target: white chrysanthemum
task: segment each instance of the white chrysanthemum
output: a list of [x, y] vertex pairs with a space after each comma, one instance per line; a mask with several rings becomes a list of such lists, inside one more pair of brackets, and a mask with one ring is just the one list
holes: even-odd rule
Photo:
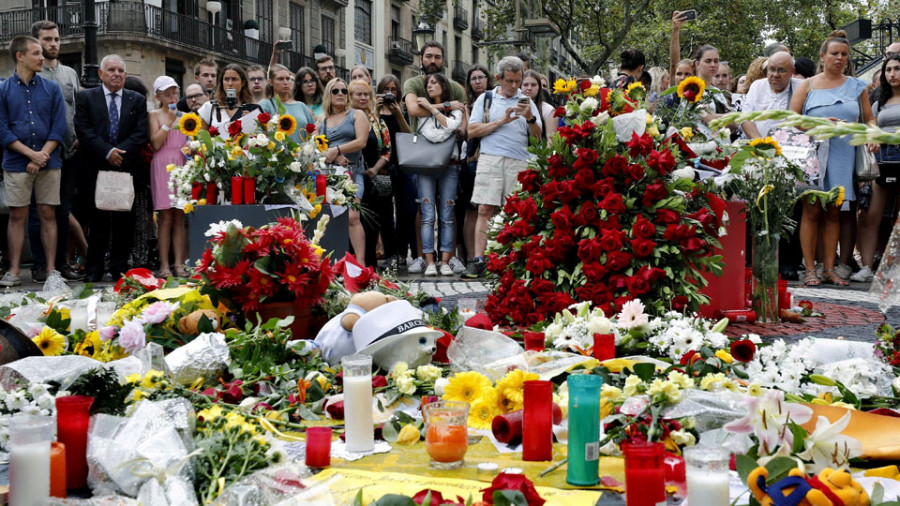
[[644, 311], [644, 304], [639, 300], [635, 299], [624, 304], [621, 311], [617, 317], [617, 324], [620, 328], [629, 329], [633, 329], [641, 326], [647, 324], [649, 320], [647, 315]]

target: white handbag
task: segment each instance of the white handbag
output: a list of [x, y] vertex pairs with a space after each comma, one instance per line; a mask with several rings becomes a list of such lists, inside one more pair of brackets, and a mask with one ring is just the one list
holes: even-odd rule
[[95, 194], [95, 204], [97, 209], [108, 211], [131, 211], [135, 195], [133, 181], [133, 177], [130, 173], [115, 171], [99, 171], [98, 173]]

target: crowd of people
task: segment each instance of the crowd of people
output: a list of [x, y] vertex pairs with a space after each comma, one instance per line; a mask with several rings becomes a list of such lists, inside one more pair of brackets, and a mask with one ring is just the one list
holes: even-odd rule
[[[54, 22], [35, 22], [31, 36], [15, 36], [9, 48], [16, 72], [0, 84], [0, 140], [3, 150], [4, 197], [8, 206], [7, 269], [0, 286], [20, 285], [21, 253], [27, 236], [33, 257], [32, 279], [101, 281], [107, 273], [114, 279], [133, 266], [154, 267], [161, 276], [187, 276], [188, 245], [184, 212], [172, 206], [165, 166], [183, 163], [186, 139], [177, 124], [183, 113], [197, 112], [204, 127], [226, 132], [229, 123], [259, 109], [275, 114], [281, 106], [301, 124], [312, 124], [327, 140], [326, 163], [344, 166], [359, 188], [356, 195], [361, 211], [350, 210], [349, 243], [360, 264], [416, 273], [477, 279], [484, 276], [488, 226], [531, 158], [529, 143], [550, 141], [560, 123], [547, 78], [529, 67], [527, 57], [502, 57], [493, 72], [478, 63], [469, 68], [463, 86], [445, 77], [445, 50], [434, 40], [420, 48], [422, 74], [402, 82], [391, 73], [376, 80], [363, 65], [351, 69], [349, 82], [337, 76], [333, 57], [317, 53], [314, 68], [290, 69], [280, 64], [277, 43], [269, 66], [220, 65], [209, 57], [194, 65], [194, 81], [182, 91], [174, 79], [164, 75], [154, 79], [151, 96], [140, 80], [127, 75], [125, 61], [116, 54], [105, 55], [99, 67], [100, 87], [81, 91], [75, 71], [59, 62], [59, 32]], [[650, 67], [639, 48], [622, 51], [619, 71], [608, 82], [623, 89], [638, 81], [646, 87], [651, 109], [677, 106], [677, 95], [662, 93], [691, 75], [703, 80], [712, 98], [701, 122], [707, 124], [727, 112], [790, 109], [802, 114], [858, 121], [894, 130], [900, 120], [900, 42], [888, 47], [873, 86], [856, 78], [849, 56], [850, 45], [842, 31], [829, 34], [821, 48], [818, 65], [774, 43], [738, 77], [713, 46], [701, 45], [690, 59], [682, 59], [679, 32], [687, 16], [673, 13], [669, 65]], [[793, 277], [802, 260], [806, 285], [871, 280], [883, 236], [880, 231], [887, 202], [896, 202], [897, 178], [886, 177], [900, 161], [898, 146], [853, 148], [845, 139], [832, 139], [821, 187], [845, 186], [847, 203], [843, 208], [800, 205], [799, 248], [783, 248], [784, 276]], [[426, 175], [405, 174], [398, 166], [396, 140], [398, 133], [416, 132], [432, 143], [442, 143], [455, 136], [458, 145], [445, 169]], [[131, 212], [98, 210], [93, 201], [98, 170], [126, 171], [134, 177], [136, 196]], [[883, 177], [871, 184], [853, 181], [855, 148], [878, 151]], [[735, 137], [766, 137], [780, 127], [776, 121], [757, 121], [734, 125]], [[300, 142], [307, 130], [300, 128], [290, 135]], [[861, 253], [857, 268], [853, 270], [855, 248]]]

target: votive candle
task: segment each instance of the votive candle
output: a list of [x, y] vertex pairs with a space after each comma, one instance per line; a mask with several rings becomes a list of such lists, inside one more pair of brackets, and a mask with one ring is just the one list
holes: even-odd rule
[[310, 427], [306, 429], [306, 439], [305, 460], [307, 467], [322, 468], [330, 466], [330, 454], [333, 431], [332, 427]]
[[686, 466], [686, 474], [688, 501], [691, 504], [702, 504], [712, 506], [726, 506], [730, 504], [729, 468], [730, 454], [723, 449], [712, 447], [692, 447], [685, 450], [684, 455]]
[[368, 452], [374, 449], [374, 425], [372, 380], [371, 375], [372, 357], [365, 355], [353, 355], [342, 358], [345, 415], [345, 443], [347, 451], [356, 452]]
[[54, 442], [51, 443], [50, 468], [50, 496], [60, 498], [67, 498], [65, 447], [64, 443]]
[[523, 417], [523, 461], [547, 461], [552, 460], [552, 383], [548, 381], [525, 381], [523, 389], [524, 402]]
[[[635, 441], [631, 442], [622, 442], [621, 448], [625, 458], [626, 496], [626, 506], [654, 506], [666, 504], [664, 456], [664, 445], [658, 442]], [[706, 502], [702, 501], [697, 503], [706, 505]]]

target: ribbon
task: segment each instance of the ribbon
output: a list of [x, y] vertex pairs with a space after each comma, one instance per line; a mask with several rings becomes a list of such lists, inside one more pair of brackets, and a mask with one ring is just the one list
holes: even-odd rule
[[146, 457], [138, 457], [124, 462], [118, 466], [119, 471], [127, 468], [132, 475], [145, 480], [154, 477], [161, 486], [168, 477], [175, 477], [184, 465], [189, 462], [192, 457], [202, 454], [202, 450], [196, 450], [189, 454], [167, 467], [159, 466]]

